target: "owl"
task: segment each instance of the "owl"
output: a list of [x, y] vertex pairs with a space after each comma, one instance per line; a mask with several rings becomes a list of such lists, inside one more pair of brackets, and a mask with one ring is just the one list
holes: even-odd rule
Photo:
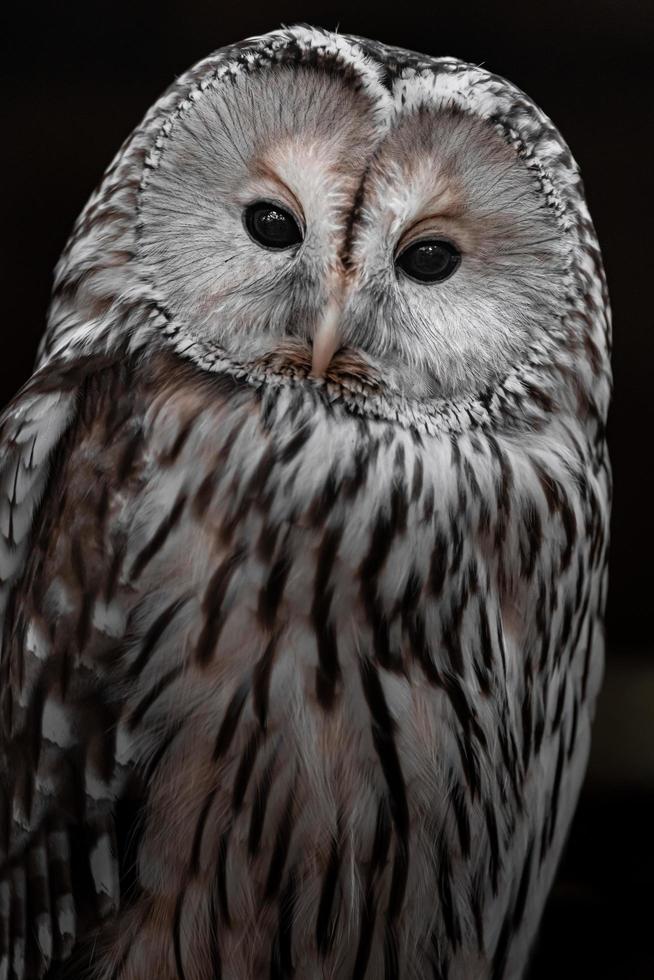
[[601, 259], [576, 164], [550, 120], [513, 85], [481, 68], [304, 26], [277, 31], [219, 50], [174, 82], [123, 146], [79, 219], [57, 268], [51, 309], [35, 372], [0, 420], [1, 783], [0, 978], [103, 980], [514, 980], [523, 976], [583, 778], [602, 663], [610, 477], [604, 432], [610, 389], [610, 318]]

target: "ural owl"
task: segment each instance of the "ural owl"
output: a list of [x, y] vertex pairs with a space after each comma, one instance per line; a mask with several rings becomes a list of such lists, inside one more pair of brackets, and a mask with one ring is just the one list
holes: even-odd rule
[[1, 418], [0, 591], [2, 610], [0, 978], [82, 977], [97, 980], [315, 980], [495, 980], [522, 976], [585, 771], [591, 719], [602, 670], [609, 486], [605, 423], [610, 390], [608, 301], [598, 248], [575, 162], [548, 118], [514, 86], [478, 67], [300, 26], [222, 49], [186, 73], [158, 101], [119, 153], [78, 221], [57, 269], [51, 312], [35, 373]]

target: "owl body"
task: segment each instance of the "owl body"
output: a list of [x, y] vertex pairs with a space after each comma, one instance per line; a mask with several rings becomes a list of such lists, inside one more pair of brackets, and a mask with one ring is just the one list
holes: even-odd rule
[[[197, 67], [165, 96], [115, 162], [78, 225], [62, 262], [39, 370], [3, 418], [3, 734], [6, 861], [1, 882], [2, 968], [20, 977], [167, 978], [516, 978], [522, 976], [583, 777], [595, 696], [601, 679], [609, 479], [603, 428], [608, 388], [606, 298], [593, 233], [564, 144], [529, 102], [499, 79], [447, 59], [439, 62], [299, 27], [229, 49]], [[259, 262], [281, 263], [278, 240], [240, 260], [240, 213], [251, 236], [263, 233], [228, 168], [211, 192], [225, 197], [225, 232], [205, 243], [208, 209], [198, 192], [170, 207], [175, 188], [212, 183], [205, 152], [223, 153], [225, 116], [237, 157], [247, 156], [234, 132], [249, 119], [278, 119], [273, 149], [256, 147], [239, 187], [276, 178], [278, 208], [304, 195], [298, 263], [267, 280]], [[410, 273], [448, 266], [469, 276], [467, 289], [438, 301], [426, 351], [419, 345], [431, 284], [395, 299], [373, 235], [375, 202], [393, 202], [379, 241], [395, 235], [435, 170], [429, 207], [445, 214], [437, 238], [403, 238], [397, 261], [417, 243], [466, 242], [420, 258]], [[326, 99], [333, 116], [302, 142], [281, 109], [267, 114], [257, 79], [263, 63], [266, 90], [287, 93], [289, 65], [311, 95], [291, 116], [308, 126], [309, 103]], [[537, 199], [530, 182], [501, 185], [507, 155], [529, 134], [539, 175], [538, 240], [530, 267], [520, 201]], [[234, 281], [218, 287], [220, 263], [247, 262], [247, 303], [236, 306]], [[423, 104], [434, 77], [442, 87], [439, 150], [429, 143], [434, 123]], [[489, 237], [480, 244], [460, 200], [484, 209]], [[492, 134], [450, 108], [462, 98], [475, 101]], [[502, 319], [508, 274], [519, 297]], [[324, 260], [315, 234], [333, 245], [339, 262]], [[550, 304], [541, 293], [545, 260], [552, 280]], [[491, 186], [508, 197], [490, 212]], [[556, 195], [543, 167], [558, 166]], [[415, 303], [415, 320], [397, 318], [408, 302]], [[509, 114], [498, 144], [498, 107]], [[347, 80], [336, 111], [332, 89]], [[221, 92], [230, 84], [239, 114]]]

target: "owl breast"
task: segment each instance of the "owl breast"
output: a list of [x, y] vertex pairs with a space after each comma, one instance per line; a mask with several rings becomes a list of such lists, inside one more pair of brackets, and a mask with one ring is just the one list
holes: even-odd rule
[[[536, 438], [526, 454], [479, 432], [430, 434], [350, 412], [304, 382], [259, 388], [202, 372], [163, 354], [142, 367], [128, 390], [108, 373], [99, 385], [93, 414], [82, 418], [59, 485], [86, 467], [94, 490], [79, 500], [63, 494], [60, 513], [70, 547], [53, 544], [40, 566], [49, 588], [36, 589], [32, 625], [57, 618], [57, 637], [71, 638], [78, 668], [65, 696], [84, 720], [92, 680], [106, 716], [87, 755], [84, 790], [90, 810], [129, 792], [138, 792], [142, 816], [129, 833], [130, 887], [122, 894], [120, 914], [96, 936], [96, 976], [110, 977], [120, 962], [124, 980], [164, 977], [423, 977], [436, 970], [461, 978], [480, 977], [525, 959], [532, 917], [540, 914], [566, 823], [586, 760], [588, 705], [601, 658], [592, 618], [598, 595], [590, 557], [578, 550], [572, 524], [583, 517], [579, 500], [551, 501], [558, 476], [553, 463], [544, 483]], [[578, 581], [579, 606], [571, 607], [556, 591]], [[564, 705], [575, 727], [561, 723]]]

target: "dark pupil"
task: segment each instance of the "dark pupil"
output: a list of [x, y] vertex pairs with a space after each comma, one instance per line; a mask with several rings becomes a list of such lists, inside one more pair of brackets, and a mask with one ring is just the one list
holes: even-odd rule
[[409, 246], [398, 258], [398, 264], [408, 276], [422, 282], [437, 282], [442, 281], [452, 274], [458, 266], [461, 258], [460, 254], [454, 246], [448, 242], [438, 241], [421, 241]]
[[246, 226], [252, 238], [258, 243], [268, 248], [277, 249], [285, 249], [300, 242], [302, 238], [300, 230], [293, 216], [278, 206], [265, 203], [258, 203], [251, 206], [246, 210], [245, 217]]

